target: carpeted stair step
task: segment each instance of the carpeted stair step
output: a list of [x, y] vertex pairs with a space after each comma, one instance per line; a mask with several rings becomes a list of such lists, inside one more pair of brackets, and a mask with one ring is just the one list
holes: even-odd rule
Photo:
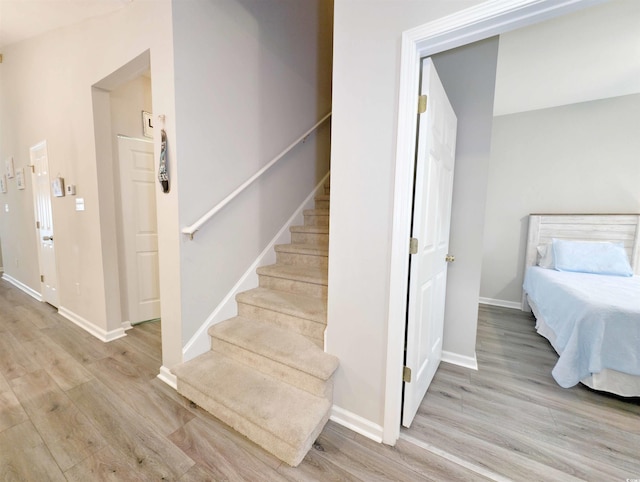
[[208, 332], [211, 337], [211, 349], [221, 353], [267, 375], [302, 389], [314, 395], [328, 398], [332, 396], [333, 384], [331, 376], [338, 366], [338, 359], [326, 353], [306, 337], [275, 326], [271, 324], [242, 317], [234, 317], [210, 327]]
[[319, 397], [268, 376], [214, 351], [210, 351], [172, 369], [177, 378], [178, 392], [291, 466], [297, 466], [304, 457], [328, 420], [331, 404], [328, 399]]
[[265, 288], [289, 292], [326, 299], [327, 295], [327, 269], [318, 267], [301, 266], [280, 264], [275, 264], [257, 268], [257, 272], [259, 276], [259, 286]]
[[275, 249], [277, 257], [277, 263], [292, 265], [301, 265], [327, 268], [328, 264], [328, 247], [314, 244], [302, 244], [295, 243], [291, 244], [276, 245]]
[[328, 246], [329, 240], [329, 226], [306, 226], [291, 226], [290, 229], [292, 243], [308, 244], [316, 244], [326, 246]]
[[318, 346], [322, 348], [324, 344], [324, 332], [326, 328], [326, 318], [327, 314], [326, 301], [320, 298], [308, 296], [287, 292], [261, 288], [257, 288], [237, 294], [236, 299], [238, 306], [238, 315], [243, 317], [261, 320], [292, 331], [310, 339]]
[[325, 193], [326, 194], [322, 194], [315, 196], [315, 209], [329, 209], [330, 205], [330, 195]]
[[329, 209], [309, 209], [303, 211], [304, 219], [304, 224], [308, 226], [329, 226]]

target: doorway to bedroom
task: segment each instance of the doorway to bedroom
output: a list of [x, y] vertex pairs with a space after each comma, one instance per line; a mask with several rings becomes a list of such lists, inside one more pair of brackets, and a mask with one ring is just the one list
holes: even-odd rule
[[[467, 237], [465, 245], [470, 257], [477, 258], [476, 251], [480, 251], [483, 263], [475, 265], [471, 271], [467, 270], [467, 276], [465, 277], [468, 286], [469, 277], [482, 277], [482, 289], [486, 289], [488, 277], [498, 272], [509, 270], [511, 274], [510, 282], [515, 286], [521, 285], [521, 277], [519, 282], [517, 277], [522, 275], [522, 268], [517, 261], [518, 256], [518, 251], [523, 252], [524, 240], [526, 237], [526, 228], [522, 220], [523, 216], [517, 217], [515, 227], [515, 232], [510, 234], [516, 241], [511, 240], [507, 243], [505, 238], [502, 239], [492, 238], [493, 232], [485, 224], [484, 253], [482, 248], [483, 240], [482, 230], [480, 230], [480, 236], [475, 235]], [[506, 162], [498, 168], [493, 163], [493, 158], [491, 158], [492, 164], [477, 164], [473, 167], [476, 169], [475, 178], [470, 178], [469, 185], [465, 184], [465, 188], [469, 188], [476, 194], [469, 196], [466, 190], [464, 196], [457, 195], [454, 199], [454, 205], [461, 202], [462, 198], [473, 200], [473, 196], [482, 201], [481, 203], [476, 203], [474, 209], [480, 213], [478, 219], [483, 219], [485, 215], [485, 199], [487, 203], [486, 209], [487, 213], [493, 196], [501, 194], [501, 188], [497, 188], [494, 183], [497, 176], [503, 176], [508, 173], [513, 175], [512, 179], [518, 182], [516, 192], [511, 189], [509, 199], [502, 199], [500, 203], [502, 207], [502, 214], [495, 218], [499, 222], [504, 221], [504, 215], [520, 208], [520, 199], [527, 195], [535, 197], [536, 190], [531, 188], [528, 182], [531, 178], [530, 173], [531, 169], [539, 169], [540, 163], [528, 158], [527, 165], [515, 167], [512, 162], [511, 165]], [[531, 34], [531, 45], [534, 50], [538, 50], [545, 46], [553, 44], [557, 48], [558, 43], [554, 40], [558, 38], [551, 35], [551, 30], [556, 30], [560, 36], [565, 38], [565, 42], [568, 42], [572, 48], [582, 48], [580, 52], [589, 50], [593, 51], [595, 47], [587, 42], [583, 42], [584, 35], [579, 34], [578, 27], [572, 24], [579, 19], [585, 20], [585, 18], [591, 15], [597, 18], [597, 28], [588, 27], [583, 31], [598, 31], [603, 37], [592, 35], [593, 41], [597, 46], [600, 52], [605, 45], [609, 42], [602, 39], [609, 39], [611, 35], [603, 33], [608, 29], [617, 27], [620, 31], [620, 25], [627, 25], [626, 20], [621, 23], [617, 23], [613, 21], [605, 22], [606, 25], [602, 25], [602, 19], [607, 19], [611, 20], [615, 18], [620, 17], [620, 13], [615, 14], [605, 9], [625, 8], [634, 10], [638, 10], [636, 6], [631, 2], [610, 2], [606, 4], [598, 6], [591, 6], [571, 15], [562, 15], [555, 19], [551, 20], [547, 23], [541, 23], [535, 26], [546, 29], [544, 33]], [[621, 97], [615, 97], [615, 94], [606, 94], [603, 98], [599, 98], [592, 100], [585, 98], [581, 100], [577, 100], [571, 104], [560, 106], [552, 104], [545, 106], [540, 104], [539, 108], [534, 108], [534, 112], [538, 114], [544, 111], [543, 113], [553, 110], [557, 107], [575, 108], [588, 107], [584, 104], [608, 102], [620, 102], [629, 99], [625, 96]], [[472, 334], [469, 325], [457, 326], [448, 325], [445, 329], [445, 338], [447, 337], [446, 330], [452, 330], [458, 333], [465, 333], [465, 336], [472, 337], [472, 346], [475, 346], [475, 340], [476, 332], [475, 325]], [[500, 295], [490, 299], [481, 293], [480, 301], [484, 303], [490, 302], [499, 306], [517, 307], [519, 304], [520, 294], [514, 297], [512, 305], [506, 304], [500, 305]], [[500, 41], [500, 47], [507, 47], [507, 42], [502, 41], [513, 35], [528, 35], [534, 27], [528, 27], [520, 31], [514, 31], [503, 35]], [[489, 146], [488, 152], [491, 152], [491, 141], [495, 141], [495, 128], [492, 136], [492, 129], [495, 124], [495, 120], [492, 116], [488, 124], [488, 129], [484, 134], [488, 140]], [[616, 174], [610, 170], [607, 172], [602, 171], [605, 167], [602, 162], [595, 167], [595, 171], [599, 172], [600, 176], [613, 182]], [[499, 117], [509, 120], [507, 116], [514, 115], [510, 119], [514, 119], [518, 116], [525, 116], [526, 109], [521, 112], [514, 112], [502, 111]], [[554, 71], [552, 76], [541, 67], [538, 59], [538, 63], [532, 62], [531, 68], [537, 67], [539, 71], [537, 75], [542, 76], [548, 75], [552, 78], [559, 73]], [[584, 70], [578, 70], [577, 67], [570, 62], [566, 65], [574, 65], [563, 69], [575, 75], [585, 77]], [[475, 358], [466, 360], [458, 357], [459, 359], [447, 360], [462, 366], [470, 366], [475, 362]], [[633, 66], [629, 54], [625, 54], [621, 57], [625, 59], [619, 67], [626, 68], [628, 73], [632, 71], [627, 70]], [[600, 72], [596, 72], [603, 75], [602, 79], [608, 79], [603, 83], [611, 85], [611, 77], [606, 77], [611, 75], [612, 71], [610, 70], [604, 73]], [[537, 138], [535, 129], [530, 129], [526, 132], [530, 141]], [[570, 180], [572, 189], [581, 189], [579, 184], [575, 179], [575, 168], [574, 171], [573, 181]], [[599, 196], [590, 198], [590, 202], [596, 205], [603, 199]], [[509, 258], [505, 257], [505, 251], [503, 248], [509, 243], [509, 250], [513, 250], [514, 254], [509, 253]], [[498, 88], [504, 79], [501, 75], [500, 70], [498, 70], [498, 79], [496, 82]], [[461, 252], [454, 247], [453, 251], [458, 259], [462, 259]], [[568, 145], [563, 148], [562, 153], [566, 155], [572, 148]], [[579, 62], [583, 58], [582, 54], [575, 55], [573, 60]], [[627, 120], [621, 122], [628, 127], [633, 124], [629, 119], [625, 117]], [[498, 99], [499, 93], [496, 93], [496, 106], [500, 102], [504, 102], [504, 98]], [[599, 55], [599, 58], [604, 57], [616, 57], [610, 53]], [[629, 172], [630, 167], [627, 163], [623, 168], [623, 172]], [[619, 78], [624, 78], [619, 69], [615, 71]], [[472, 70], [467, 77], [475, 79], [475, 74]], [[587, 155], [592, 156], [599, 151], [597, 148]], [[472, 308], [477, 311], [477, 305], [473, 306], [469, 305], [467, 312]], [[538, 196], [539, 200], [545, 201], [547, 195], [543, 196]], [[622, 18], [626, 19], [634, 16], [622, 14]], [[527, 208], [526, 213], [535, 212], [535, 209]], [[617, 51], [629, 52], [627, 44], [626, 49], [618, 49]], [[514, 96], [518, 92], [508, 92], [509, 96]], [[524, 143], [523, 149], [532, 145], [529, 143]], [[631, 192], [626, 187], [620, 193]], [[570, 168], [570, 164], [564, 164], [563, 169]], [[611, 149], [619, 150], [620, 146], [612, 146]], [[474, 325], [477, 324], [475, 313], [473, 315]], [[548, 151], [553, 151], [553, 145], [547, 147]], [[553, 185], [553, 181], [550, 185], [548, 182], [545, 188], [546, 189]], [[577, 35], [568, 35], [567, 32], [575, 32]], [[544, 41], [539, 40], [540, 35], [545, 37]], [[583, 63], [584, 67], [589, 71], [589, 66]], [[517, 95], [524, 96], [527, 94], [521, 92]], [[449, 52], [445, 52], [437, 55], [447, 55]], [[599, 137], [591, 135], [592, 140]], [[531, 101], [530, 97], [523, 101]], [[472, 319], [469, 315], [464, 319]], [[512, 262], [510, 256], [515, 256]], [[481, 269], [481, 265], [485, 266], [484, 270]], [[584, 92], [590, 89], [585, 87]], [[486, 269], [487, 266], [491, 266], [491, 269]], [[586, 192], [582, 186], [583, 194]], [[630, 20], [629, 24], [633, 22], [635, 20]], [[562, 198], [556, 198], [556, 203], [558, 199], [562, 200]], [[558, 135], [563, 133], [559, 130]], [[481, 190], [478, 185], [483, 186]], [[459, 77], [464, 79], [464, 75]], [[613, 211], [620, 210], [615, 208]], [[491, 107], [493, 110], [493, 101]], [[583, 40], [577, 41], [578, 38]], [[626, 30], [625, 26], [622, 30]], [[536, 34], [538, 38], [536, 41]], [[539, 188], [537, 192], [540, 193]], [[535, 76], [533, 82], [535, 82]]]

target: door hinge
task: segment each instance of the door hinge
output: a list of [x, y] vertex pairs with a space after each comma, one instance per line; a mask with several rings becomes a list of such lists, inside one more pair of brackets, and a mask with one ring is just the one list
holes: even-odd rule
[[419, 96], [418, 107], [418, 114], [422, 114], [422, 113], [426, 112], [427, 106], [427, 95], [421, 95]]
[[410, 238], [410, 254], [417, 254], [418, 252], [418, 239], [416, 238]]
[[39, 229], [40, 229], [40, 222], [38, 221], [36, 221], [36, 228]]
[[406, 366], [404, 366], [403, 369], [403, 382], [408, 383], [412, 382], [411, 381], [412, 376], [412, 372], [410, 368]]
[[44, 275], [40, 275], [40, 278], [41, 282], [44, 282]]

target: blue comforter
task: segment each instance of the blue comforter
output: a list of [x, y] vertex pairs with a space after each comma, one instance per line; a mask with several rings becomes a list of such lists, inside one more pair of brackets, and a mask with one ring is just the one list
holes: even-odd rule
[[640, 375], [640, 276], [626, 277], [556, 271], [535, 266], [527, 268], [523, 288], [547, 324], [556, 334], [555, 346], [561, 355], [552, 372], [554, 378], [560, 386], [567, 388], [575, 385], [582, 379], [607, 368], [633, 375]]

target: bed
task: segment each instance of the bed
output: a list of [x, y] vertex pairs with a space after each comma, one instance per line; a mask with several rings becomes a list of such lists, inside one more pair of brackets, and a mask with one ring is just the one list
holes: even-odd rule
[[551, 374], [558, 384], [566, 388], [582, 383], [593, 389], [612, 393], [626, 397], [640, 397], [640, 214], [579, 215], [533, 214], [529, 217], [529, 227], [525, 258], [525, 278], [523, 288], [522, 310], [533, 312], [536, 319], [536, 331], [548, 340], [560, 357]]

